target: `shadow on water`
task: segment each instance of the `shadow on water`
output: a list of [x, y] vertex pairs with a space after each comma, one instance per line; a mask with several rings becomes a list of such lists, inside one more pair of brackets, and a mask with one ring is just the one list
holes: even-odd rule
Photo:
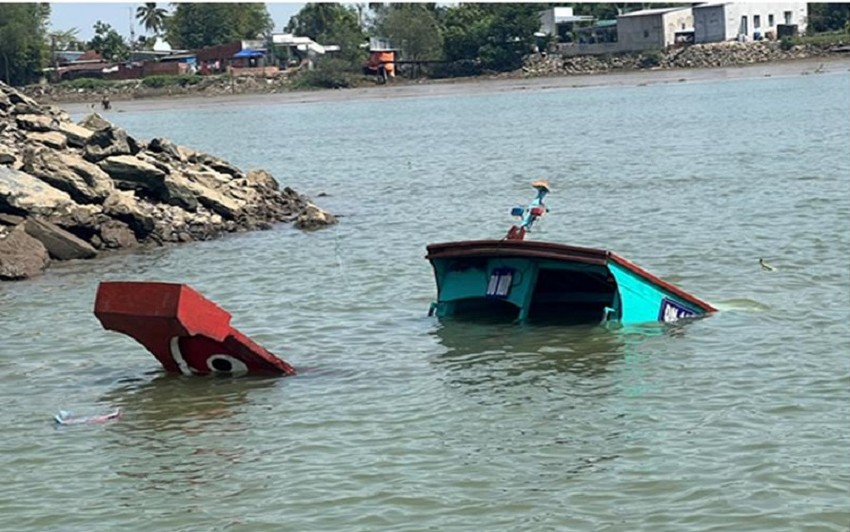
[[624, 326], [619, 324], [566, 326], [533, 324], [510, 324], [482, 321], [466, 321], [443, 319], [432, 333], [447, 351], [435, 357], [433, 363], [450, 373], [452, 382], [460, 384], [477, 385], [498, 380], [503, 385], [518, 385], [536, 382], [553, 374], [568, 374], [583, 380], [602, 377], [650, 339], [682, 337], [688, 323], [652, 323]]

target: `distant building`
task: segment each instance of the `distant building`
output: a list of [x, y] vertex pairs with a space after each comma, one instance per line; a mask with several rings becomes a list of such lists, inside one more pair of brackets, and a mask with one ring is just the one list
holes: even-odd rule
[[84, 55], [85, 51], [78, 51], [58, 50], [53, 52], [53, 58], [54, 62], [61, 65], [68, 64], [74, 62], [78, 60]]
[[782, 2], [748, 3], [727, 2], [725, 3], [710, 3], [693, 6], [695, 37], [695, 43], [703, 43], [736, 40], [759, 40], [763, 38], [778, 37], [784, 32], [805, 34], [807, 27], [807, 2]]
[[572, 7], [554, 7], [540, 12], [539, 16], [541, 24], [540, 29], [541, 33], [552, 35], [557, 37], [559, 42], [571, 42], [575, 40], [575, 33], [580, 27], [592, 25], [594, 18], [589, 16], [578, 16], [574, 14]]
[[682, 34], [694, 31], [694, 17], [691, 7], [658, 8], [636, 11], [618, 16], [617, 21], [617, 32], [620, 49], [624, 51], [639, 51], [653, 49], [663, 49], [677, 43], [677, 34]]
[[394, 45], [390, 39], [382, 37], [371, 37], [368, 45], [369, 57], [364, 67], [364, 74], [378, 76], [381, 80], [386, 81], [388, 77], [395, 77], [396, 73], [396, 62], [399, 51]]
[[297, 66], [302, 64], [306, 64], [308, 68], [312, 68], [318, 59], [320, 57], [330, 52], [336, 52], [340, 50], [339, 46], [333, 45], [322, 45], [314, 41], [308, 37], [301, 36], [297, 36], [291, 33], [272, 34], [272, 42], [275, 49], [281, 52], [278, 55], [286, 58], [287, 66]]
[[154, 51], [161, 52], [172, 52], [172, 47], [169, 42], [165, 41], [162, 37], [155, 37], [155, 42], [152, 48]]
[[[262, 40], [241, 40], [219, 45], [207, 47], [194, 51], [195, 60], [194, 64], [200, 74], [216, 74], [226, 72], [232, 66], [239, 68], [246, 68], [259, 65], [262, 58], [267, 54]], [[239, 55], [242, 51], [247, 53]]]
[[609, 19], [607, 20], [599, 20], [594, 25], [581, 28], [575, 32], [577, 36], [580, 44], [615, 43], [618, 41], [617, 24], [617, 19]]

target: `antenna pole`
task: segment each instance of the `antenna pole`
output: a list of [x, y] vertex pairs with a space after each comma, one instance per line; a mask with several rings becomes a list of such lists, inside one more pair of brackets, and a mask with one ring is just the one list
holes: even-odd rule
[[524, 240], [525, 234], [530, 231], [534, 222], [548, 212], [548, 208], [544, 205], [543, 200], [550, 191], [548, 182], [544, 180], [532, 182], [532, 186], [537, 190], [537, 195], [527, 208], [518, 207], [512, 208], [512, 214], [522, 218], [522, 220], [519, 226], [515, 225], [511, 227], [504, 239], [511, 240]]
[[135, 44], [136, 46], [135, 38], [133, 18], [133, 7], [128, 7], [129, 16], [130, 36], [130, 45], [131, 51], [135, 51]]

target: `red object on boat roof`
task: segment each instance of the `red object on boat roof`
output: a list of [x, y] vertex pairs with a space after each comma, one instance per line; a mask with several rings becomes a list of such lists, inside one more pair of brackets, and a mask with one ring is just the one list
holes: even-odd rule
[[186, 375], [227, 374], [274, 374], [295, 375], [295, 369], [289, 364], [268, 351], [230, 325], [231, 315], [187, 285], [155, 282], [103, 282], [98, 287], [94, 313], [105, 329], [117, 331], [129, 335], [149, 350], [160, 362], [167, 371]]

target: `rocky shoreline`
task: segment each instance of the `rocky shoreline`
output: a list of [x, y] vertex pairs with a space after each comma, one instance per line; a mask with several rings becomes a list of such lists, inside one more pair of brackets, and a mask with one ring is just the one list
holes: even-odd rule
[[264, 170], [244, 171], [217, 157], [181, 146], [161, 137], [141, 142], [94, 113], [76, 125], [64, 110], [43, 104], [0, 82], [0, 280], [24, 279], [40, 274], [53, 260], [91, 259], [111, 250], [212, 239], [226, 233], [270, 228], [276, 222], [293, 222], [300, 229], [314, 229], [335, 223], [337, 219], [288, 187], [281, 188], [273, 176]]
[[[746, 43], [728, 42], [693, 45], [661, 52], [627, 53], [592, 56], [588, 55], [569, 57], [558, 53], [538, 54], [529, 57], [522, 68], [514, 72], [469, 78], [456, 78], [452, 81], [472, 83], [493, 78], [529, 78], [559, 76], [588, 75], [633, 71], [719, 68], [847, 55], [850, 47], [830, 45], [820, 46], [810, 44], [793, 46], [785, 50], [779, 42], [760, 41]], [[81, 103], [98, 104], [103, 96], [108, 96], [113, 102], [140, 99], [187, 97], [215, 97], [246, 94], [270, 94], [293, 93], [292, 80], [288, 75], [280, 75], [270, 78], [239, 77], [233, 78], [221, 75], [208, 77], [193, 85], [156, 88], [147, 87], [139, 80], [117, 82], [109, 86], [96, 89], [82, 89], [61, 85], [32, 85], [20, 89], [29, 97], [53, 103]], [[395, 78], [390, 85], [416, 84], [451, 81], [440, 80]], [[362, 87], [375, 86], [374, 80], [364, 77]]]
[[611, 55], [566, 57], [558, 54], [536, 55], [528, 60], [522, 70], [525, 77], [585, 74], [597, 74], [621, 71], [654, 69], [659, 70], [724, 68], [762, 63], [788, 61], [836, 56], [850, 52], [850, 48], [837, 46], [796, 45], [784, 50], [780, 42], [773, 41], [747, 42], [725, 42], [701, 44], [672, 49], [662, 52], [635, 53]]

